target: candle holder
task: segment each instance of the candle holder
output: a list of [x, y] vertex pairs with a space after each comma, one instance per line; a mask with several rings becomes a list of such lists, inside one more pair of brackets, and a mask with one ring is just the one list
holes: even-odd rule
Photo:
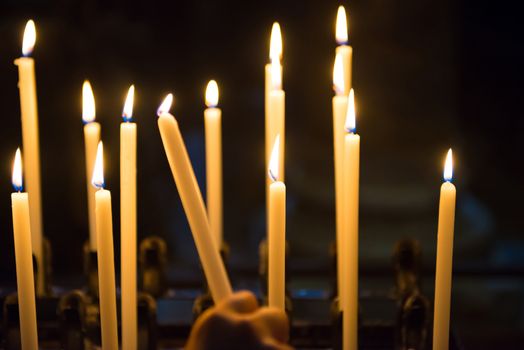
[[137, 297], [137, 301], [138, 313], [137, 311], [138, 329], [137, 335], [138, 337], [138, 350], [154, 350], [158, 349], [157, 311], [157, 307], [156, 300], [150, 294], [144, 293], [139, 293]]
[[84, 274], [86, 281], [87, 292], [91, 297], [98, 298], [99, 296], [99, 291], [98, 264], [98, 260], [97, 252], [91, 250], [89, 240], [84, 243], [83, 250], [83, 260]]
[[58, 311], [61, 333], [61, 343], [63, 348], [69, 350], [87, 350], [85, 341], [86, 329], [86, 312], [88, 300], [86, 295], [81, 290], [74, 290], [61, 297], [58, 306]]
[[3, 305], [3, 317], [2, 321], [3, 335], [4, 340], [3, 343], [5, 350], [16, 350], [21, 349], [20, 327], [19, 323], [19, 319], [18, 298], [16, 293], [6, 296]]
[[43, 296], [50, 296], [52, 293], [52, 249], [50, 243], [48, 239], [42, 236], [42, 266], [39, 266], [38, 260], [34, 254], [32, 255], [33, 261], [33, 268], [34, 272], [35, 286], [37, 286], [39, 273], [43, 273], [44, 285]]
[[151, 236], [142, 240], [139, 247], [139, 285], [141, 290], [156, 298], [163, 296], [166, 292], [168, 288], [167, 281], [167, 245], [163, 239], [157, 236]]

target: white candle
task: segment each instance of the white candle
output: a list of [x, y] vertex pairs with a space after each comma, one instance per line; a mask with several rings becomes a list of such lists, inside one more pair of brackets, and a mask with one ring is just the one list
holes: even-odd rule
[[210, 228], [204, 204], [185, 145], [176, 120], [169, 112], [173, 96], [169, 94], [159, 108], [157, 112], [158, 116], [158, 124], [163, 144], [178, 191], [190, 226], [200, 259], [213, 299], [217, 303], [231, 295], [232, 289], [222, 260], [219, 254], [219, 250], [216, 246]]
[[336, 54], [340, 54], [342, 58], [344, 74], [344, 94], [347, 95], [352, 87], [352, 59], [353, 51], [352, 47], [348, 45], [348, 28], [346, 12], [344, 6], [339, 6], [337, 13], [336, 28], [336, 40], [338, 45], [336, 49]]
[[452, 177], [452, 151], [450, 148], [446, 158], [444, 174], [444, 182], [441, 187], [438, 226], [437, 249], [436, 274], [435, 287], [434, 314], [433, 345], [433, 350], [447, 350], [449, 346], [449, 330], [452, 275], [452, 264], [455, 214], [456, 192], [455, 186], [451, 183]]
[[117, 315], [114, 258], [112, 217], [111, 200], [111, 195], [110, 191], [104, 189], [103, 158], [103, 147], [102, 142], [99, 142], [93, 173], [92, 182], [93, 186], [99, 189], [95, 193], [98, 254], [99, 297], [102, 346], [103, 350], [118, 350]]
[[285, 269], [286, 223], [286, 186], [280, 179], [279, 168], [280, 138], [277, 134], [271, 157], [268, 173], [271, 183], [269, 193], [268, 237], [268, 305], [279, 309], [285, 312]]
[[91, 252], [97, 250], [95, 201], [96, 188], [91, 185], [91, 178], [93, 171], [97, 150], [98, 144], [100, 140], [100, 124], [95, 122], [96, 112], [95, 102], [93, 92], [90, 84], [87, 80], [83, 82], [82, 93], [82, 117], [84, 124], [85, 164], [86, 162], [86, 183], [88, 207], [89, 231], [89, 244]]
[[137, 125], [132, 120], [134, 93], [134, 88], [132, 84], [127, 95], [122, 116], [124, 121], [120, 127], [120, 183], [121, 189], [120, 193], [121, 225], [121, 316], [122, 338], [122, 349], [131, 350], [137, 350], [137, 283], [136, 279], [137, 273], [137, 240], [136, 177], [137, 167], [136, 163], [137, 151]]
[[45, 278], [42, 245], [43, 228], [42, 223], [41, 196], [39, 144], [38, 119], [36, 87], [34, 64], [34, 60], [29, 56], [32, 52], [36, 39], [36, 32], [34, 22], [30, 19], [26, 24], [23, 41], [23, 57], [18, 58], [13, 62], [18, 66], [19, 78], [18, 84], [20, 95], [20, 100], [24, 157], [24, 167], [26, 170], [26, 182], [27, 192], [31, 198], [29, 205], [30, 213], [33, 255], [35, 255], [38, 265], [37, 284], [37, 294], [42, 296], [45, 292]]
[[207, 107], [204, 112], [205, 130], [206, 168], [207, 212], [211, 231], [214, 237], [216, 246], [220, 249], [222, 243], [223, 229], [222, 168], [222, 142], [221, 119], [222, 114], [221, 109], [216, 107], [218, 103], [219, 92], [217, 84], [215, 80], [210, 80], [206, 89], [205, 98]]
[[16, 264], [17, 288], [19, 309], [21, 344], [23, 350], [34, 350], [38, 349], [37, 325], [36, 317], [35, 292], [32, 253], [31, 232], [28, 194], [22, 192], [22, 169], [20, 149], [18, 149], [14, 160], [12, 182], [15, 192], [11, 194], [13, 227]]

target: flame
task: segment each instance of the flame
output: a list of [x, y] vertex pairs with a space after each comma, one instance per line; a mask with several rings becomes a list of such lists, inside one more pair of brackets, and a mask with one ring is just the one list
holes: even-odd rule
[[94, 121], [96, 113], [95, 102], [93, 93], [90, 82], [88, 80], [84, 81], [82, 89], [83, 105], [82, 120], [83, 118], [84, 123], [89, 123]]
[[281, 90], [282, 86], [282, 67], [279, 60], [272, 60], [271, 65], [271, 85], [273, 90]]
[[445, 162], [444, 173], [444, 180], [446, 181], [450, 181], [452, 180], [453, 172], [453, 164], [452, 153], [452, 149], [450, 148], [447, 154]]
[[219, 92], [217, 82], [214, 80], [210, 80], [207, 85], [205, 95], [205, 102], [208, 108], [216, 107], [218, 103], [219, 96]]
[[336, 26], [336, 40], [339, 45], [343, 45], [347, 43], [348, 41], [348, 28], [346, 12], [344, 6], [339, 6], [338, 9], [337, 13]]
[[133, 110], [134, 98], [134, 94], [135, 88], [132, 84], [129, 88], [127, 96], [125, 102], [123, 110], [122, 116], [125, 122], [129, 122], [132, 120]]
[[356, 113], [355, 109], [354, 90], [350, 89], [348, 100], [346, 117], [345, 126], [346, 131], [350, 133], [354, 133], [356, 129]]
[[333, 88], [337, 96], [338, 95], [342, 95], [344, 92], [344, 72], [343, 65], [342, 56], [339, 52], [338, 54], [337, 52], [334, 64], [333, 73]]
[[23, 39], [22, 50], [23, 56], [27, 56], [31, 54], [33, 50], [35, 44], [36, 38], [36, 33], [35, 24], [33, 20], [28, 20], [25, 27]]
[[272, 181], [278, 181], [279, 175], [279, 157], [280, 139], [280, 135], [277, 135], [275, 139], [274, 145], [271, 153], [268, 172], [269, 176], [270, 177]]
[[282, 56], [283, 50], [283, 45], [281, 31], [280, 26], [278, 22], [274, 22], [272, 27], [270, 41], [270, 51], [269, 56], [271, 61], [276, 60], [280, 60]]
[[91, 181], [93, 186], [100, 189], [104, 187], [105, 183], [104, 180], [103, 157], [103, 145], [102, 141], [99, 141], [97, 151], [92, 177], [92, 181]]
[[20, 148], [17, 148], [13, 164], [12, 179], [12, 184], [15, 190], [16, 191], [20, 192], [21, 191], [23, 187], [22, 174], [22, 162]]
[[173, 100], [173, 96], [170, 92], [165, 98], [157, 110], [157, 115], [159, 116], [164, 113], [169, 113]]

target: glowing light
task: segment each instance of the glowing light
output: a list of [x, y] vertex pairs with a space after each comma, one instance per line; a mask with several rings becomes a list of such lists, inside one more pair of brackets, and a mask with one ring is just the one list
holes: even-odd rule
[[101, 140], [98, 145], [95, 163], [94, 165], [92, 177], [92, 181], [91, 181], [93, 186], [100, 189], [104, 188], [105, 183], [104, 180], [103, 156], [103, 144]]
[[22, 162], [20, 148], [18, 148], [16, 152], [13, 164], [12, 180], [12, 184], [15, 191], [20, 192], [21, 192], [23, 187], [22, 172]]
[[354, 133], [356, 129], [356, 113], [355, 109], [354, 90], [350, 89], [348, 100], [346, 117], [345, 126], [346, 131], [350, 133]]
[[169, 113], [173, 100], [173, 96], [170, 92], [165, 98], [157, 110], [157, 115], [159, 116], [164, 113]]
[[281, 31], [280, 26], [278, 22], [274, 22], [272, 28], [270, 40], [270, 51], [269, 56], [271, 61], [276, 60], [280, 60], [282, 56], [283, 52], [283, 45]]
[[33, 50], [35, 44], [36, 38], [36, 31], [35, 24], [33, 20], [29, 20], [26, 24], [24, 32], [23, 40], [22, 49], [23, 56], [27, 56], [31, 54]]
[[339, 6], [337, 13], [336, 26], [336, 40], [339, 45], [347, 44], [348, 40], [348, 28], [346, 12], [344, 6]]
[[453, 172], [453, 166], [452, 153], [452, 149], [450, 148], [447, 154], [445, 163], [444, 172], [444, 180], [446, 181], [450, 181], [452, 180]]
[[134, 98], [134, 94], [135, 88], [132, 84], [129, 88], [127, 96], [125, 102], [123, 110], [122, 116], [125, 122], [129, 122], [132, 121], [133, 110]]
[[277, 60], [272, 60], [271, 65], [271, 85], [273, 90], [281, 90], [282, 86], [282, 67], [279, 61]]
[[83, 84], [82, 91], [83, 109], [82, 114], [82, 118], [85, 123], [89, 123], [95, 120], [96, 113], [95, 102], [93, 93], [90, 82], [86, 80]]
[[279, 157], [280, 139], [280, 135], [276, 135], [275, 142], [271, 153], [268, 172], [269, 176], [270, 177], [272, 181], [278, 181], [279, 175]]
[[338, 95], [342, 95], [344, 92], [344, 73], [342, 56], [339, 52], [338, 54], [337, 52], [334, 64], [333, 73], [333, 88], [337, 96]]
[[210, 108], [215, 107], [218, 105], [219, 93], [218, 86], [215, 80], [210, 80], [207, 85], [205, 95], [205, 101], [206, 105]]

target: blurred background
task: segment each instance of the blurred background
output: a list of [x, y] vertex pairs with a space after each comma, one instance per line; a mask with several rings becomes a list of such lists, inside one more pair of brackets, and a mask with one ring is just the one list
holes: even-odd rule
[[522, 210], [524, 168], [518, 152], [523, 150], [524, 119], [521, 111], [524, 47], [520, 10], [514, 5], [472, 0], [336, 1], [241, 1], [91, 0], [3, 0], [0, 4], [0, 102], [2, 118], [0, 140], [0, 286], [15, 285], [14, 253], [10, 204], [12, 158], [21, 138], [16, 68], [12, 61], [21, 54], [22, 33], [27, 19], [34, 18], [38, 30], [35, 51], [39, 112], [43, 199], [45, 233], [52, 246], [55, 281], [77, 287], [82, 283], [82, 246], [88, 235], [81, 102], [82, 80], [89, 79], [93, 87], [106, 150], [106, 185], [113, 193], [116, 258], [119, 266], [119, 127], [125, 94], [131, 82], [136, 86], [134, 118], [138, 125], [139, 238], [158, 234], [168, 242], [172, 282], [201, 279], [196, 251], [168, 166], [156, 124], [156, 109], [168, 91], [176, 95], [172, 111], [178, 118], [203, 194], [205, 190], [205, 167], [203, 117], [205, 87], [209, 79], [217, 79], [220, 91], [219, 105], [223, 110], [224, 208], [225, 239], [231, 247], [231, 265], [234, 284], [241, 285], [242, 276], [256, 276], [258, 244], [265, 237], [264, 100], [264, 64], [268, 61], [269, 37], [272, 21], [280, 21], [284, 43], [284, 88], [286, 92], [286, 181], [288, 192], [288, 238], [291, 250], [290, 277], [298, 288], [327, 288], [326, 273], [330, 268], [329, 247], [334, 238], [333, 162], [331, 101], [336, 8], [342, 3], [348, 9], [350, 41], [354, 49], [353, 78], [357, 104], [357, 128], [362, 140], [361, 169], [360, 260], [362, 288], [393, 288], [391, 253], [398, 239], [411, 236], [421, 241], [426, 279], [423, 290], [432, 298], [435, 260], [438, 199], [446, 150], [453, 146], [455, 161], [454, 182], [458, 189], [454, 258], [452, 326], [468, 349], [520, 349], [524, 340], [524, 250]]

